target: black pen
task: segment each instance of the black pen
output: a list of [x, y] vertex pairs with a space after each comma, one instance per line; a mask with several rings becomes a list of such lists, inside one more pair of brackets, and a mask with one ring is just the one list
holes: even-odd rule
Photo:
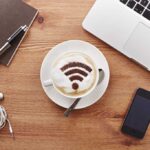
[[28, 28], [27, 25], [25, 25], [20, 27], [7, 39], [7, 40], [5, 44], [0, 48], [0, 56], [11, 47], [12, 42], [14, 42], [17, 37], [23, 32], [25, 33], [26, 32]]

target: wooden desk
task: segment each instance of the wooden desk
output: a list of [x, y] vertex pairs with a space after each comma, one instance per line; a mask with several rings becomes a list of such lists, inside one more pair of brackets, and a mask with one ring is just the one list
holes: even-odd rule
[[[145, 139], [140, 141], [126, 136], [120, 132], [120, 128], [127, 109], [131, 102], [131, 98], [133, 93], [139, 86], [150, 90], [150, 74], [146, 71], [120, 54], [104, 43], [83, 30], [81, 26], [83, 19], [94, 2], [94, 0], [27, 0], [28, 3], [40, 10], [39, 16], [34, 23], [27, 36], [19, 49], [17, 54], [10, 67], [8, 68], [0, 66], [0, 91], [5, 92], [5, 101], [0, 103], [5, 106], [7, 110], [15, 132], [16, 139], [14, 142], [8, 133], [8, 129], [7, 127], [0, 132], [0, 150], [128, 150], [148, 150], [150, 147], [150, 130], [148, 130]], [[101, 102], [99, 102], [92, 106], [86, 109], [76, 111], [68, 118], [64, 118], [63, 115], [64, 109], [57, 106], [48, 99], [41, 87], [39, 74], [42, 61], [47, 52], [55, 45], [61, 42], [70, 39], [81, 39], [89, 42], [100, 48], [108, 60], [111, 71], [111, 79], [109, 87]]]

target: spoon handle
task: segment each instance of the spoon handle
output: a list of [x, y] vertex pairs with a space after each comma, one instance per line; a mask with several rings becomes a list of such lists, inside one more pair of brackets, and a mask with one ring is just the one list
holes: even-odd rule
[[70, 116], [69, 115], [74, 109], [79, 102], [81, 98], [77, 98], [71, 106], [64, 112], [64, 116], [66, 117]]

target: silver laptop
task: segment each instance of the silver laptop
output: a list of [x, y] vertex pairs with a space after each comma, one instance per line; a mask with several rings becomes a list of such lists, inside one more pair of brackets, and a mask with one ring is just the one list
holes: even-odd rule
[[132, 59], [150, 71], [150, 0], [97, 0], [83, 22], [83, 28], [97, 37], [101, 39], [131, 59]]

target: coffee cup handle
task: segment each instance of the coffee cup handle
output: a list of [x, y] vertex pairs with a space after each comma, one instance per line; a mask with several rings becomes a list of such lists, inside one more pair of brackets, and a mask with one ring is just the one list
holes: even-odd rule
[[50, 79], [45, 81], [44, 80], [43, 85], [46, 87], [54, 85], [53, 84], [52, 80]]

